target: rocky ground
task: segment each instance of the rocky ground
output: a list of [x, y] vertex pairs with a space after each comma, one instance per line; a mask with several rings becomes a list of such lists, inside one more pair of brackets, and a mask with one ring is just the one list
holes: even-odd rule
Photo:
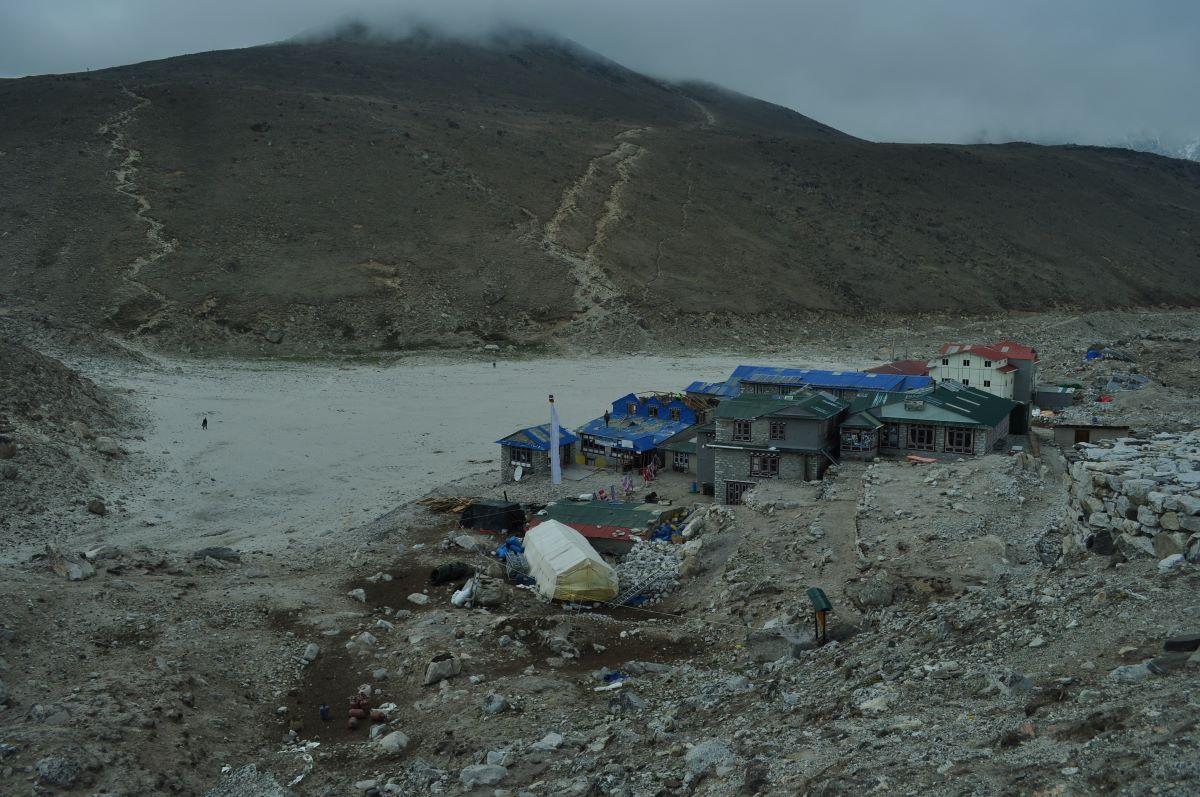
[[[764, 490], [745, 506], [714, 514], [670, 474], [656, 488], [706, 515], [678, 551], [678, 585], [656, 603], [633, 607], [555, 605], [506, 580], [486, 545], [454, 528], [453, 518], [410, 503], [354, 529], [274, 546], [212, 547], [197, 535], [156, 549], [98, 544], [68, 525], [54, 525], [58, 547], [4, 566], [0, 586], [0, 793], [7, 795], [293, 795], [449, 794], [496, 795], [845, 794], [1191, 795], [1200, 777], [1196, 727], [1200, 570], [1183, 556], [1164, 566], [1148, 552], [1087, 553], [1072, 532], [1079, 521], [1066, 459], [1043, 430], [1036, 453], [925, 465], [895, 462], [842, 465], [822, 483]], [[6, 412], [19, 475], [6, 489], [5, 546], [37, 533], [42, 504], [86, 498], [86, 486], [58, 480], [68, 461], [112, 479], [137, 479], [139, 462], [97, 450], [96, 438], [137, 435], [135, 408], [26, 348], [6, 343], [4, 363], [19, 363], [23, 389], [4, 393]], [[1087, 345], [1098, 341], [1135, 349], [1151, 386], [1116, 397], [1116, 411], [1136, 413], [1139, 433], [1179, 428], [1198, 416], [1192, 378], [1181, 318], [1038, 319], [1063, 335], [1035, 338], [1049, 374], [1069, 376]], [[588, 476], [556, 488], [541, 481], [506, 486], [489, 474], [451, 482], [440, 492], [537, 502], [605, 485], [608, 475]], [[481, 605], [458, 607], [450, 601], [459, 584], [429, 584], [433, 567], [459, 561], [489, 577]], [[813, 645], [805, 588], [823, 587], [835, 606], [829, 645]], [[966, 328], [921, 331], [929, 338], [995, 337], [983, 323]], [[366, 696], [356, 728], [347, 727], [357, 694]], [[76, 504], [80, 518], [104, 520]]]

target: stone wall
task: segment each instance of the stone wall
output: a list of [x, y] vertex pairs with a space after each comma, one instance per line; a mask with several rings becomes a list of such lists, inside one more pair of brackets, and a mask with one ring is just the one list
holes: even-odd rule
[[1076, 541], [1093, 552], [1103, 554], [1118, 552], [1128, 558], [1151, 556], [1162, 559], [1175, 554], [1183, 554], [1192, 562], [1200, 561], [1200, 429], [1186, 434], [1158, 434], [1149, 439], [1122, 438], [1097, 444], [1078, 444], [1076, 449], [1080, 458], [1070, 465], [1070, 506], [1077, 519], [1075, 531]]

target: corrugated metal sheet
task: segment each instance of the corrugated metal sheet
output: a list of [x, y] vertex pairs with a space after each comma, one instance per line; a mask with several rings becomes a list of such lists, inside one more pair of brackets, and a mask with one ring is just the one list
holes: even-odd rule
[[[526, 428], [512, 434], [495, 442], [501, 445], [517, 448], [522, 448], [543, 451], [550, 451], [550, 424], [543, 425]], [[579, 439], [576, 435], [564, 427], [560, 427], [560, 445], [574, 444]]]
[[866, 390], [886, 392], [897, 392], [919, 388], [933, 383], [931, 377], [854, 371], [834, 371], [814, 369], [801, 369], [766, 367], [755, 367], [739, 378], [742, 383], [794, 386], [809, 386], [821, 389], [850, 390]]
[[790, 417], [821, 419], [832, 417], [848, 407], [847, 403], [819, 393], [807, 393], [788, 398], [762, 394], [746, 394], [726, 400], [719, 405], [716, 411], [716, 418], [750, 420], [768, 415], [778, 414]]
[[581, 435], [588, 435], [608, 445], [638, 453], [652, 450], [669, 438], [683, 431], [692, 425], [686, 421], [672, 421], [667, 418], [652, 418], [637, 416], [612, 416], [607, 425], [603, 418], [594, 419], [576, 430]]
[[[1010, 414], [1016, 403], [1009, 400], [947, 379], [936, 387], [897, 397], [884, 406], [872, 411], [876, 415], [889, 421], [923, 421], [994, 427]], [[920, 400], [924, 405], [919, 409], [909, 408], [906, 403], [911, 400]]]

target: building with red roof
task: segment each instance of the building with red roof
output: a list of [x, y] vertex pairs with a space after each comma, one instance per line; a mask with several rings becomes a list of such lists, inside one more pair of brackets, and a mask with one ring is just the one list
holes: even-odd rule
[[871, 373], [906, 376], [929, 376], [929, 367], [927, 361], [920, 359], [902, 359], [885, 364], [866, 369], [866, 372]]
[[1009, 340], [989, 344], [947, 343], [939, 349], [938, 356], [928, 362], [929, 374], [938, 383], [948, 380], [956, 381], [968, 386], [1027, 405], [1031, 402], [1037, 381], [1038, 356], [1035, 348]]

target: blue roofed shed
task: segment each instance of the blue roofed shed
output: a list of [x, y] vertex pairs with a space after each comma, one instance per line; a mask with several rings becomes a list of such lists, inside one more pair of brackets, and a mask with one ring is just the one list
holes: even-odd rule
[[[520, 430], [497, 441], [501, 448], [501, 477], [506, 480], [515, 480], [519, 469], [521, 478], [531, 474], [548, 474], [550, 471], [551, 431], [549, 423]], [[563, 466], [571, 463], [573, 446], [579, 441], [579, 437], [566, 428], [560, 426], [560, 443], [558, 455]]]

